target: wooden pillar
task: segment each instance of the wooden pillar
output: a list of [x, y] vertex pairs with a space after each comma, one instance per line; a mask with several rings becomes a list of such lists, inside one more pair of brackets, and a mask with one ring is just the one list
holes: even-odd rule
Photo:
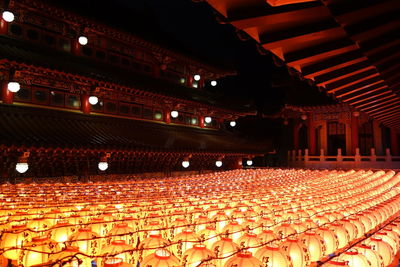
[[80, 52], [81, 46], [79, 43], [77, 38], [73, 38], [75, 39], [71, 39], [71, 52], [73, 55], [80, 56]]
[[316, 130], [313, 119], [312, 114], [308, 114], [308, 151], [311, 155], [315, 155], [316, 153], [316, 139], [315, 132]]
[[[351, 123], [345, 123], [345, 142], [346, 140], [345, 149], [345, 155], [352, 155], [352, 134]], [[342, 152], [343, 154], [343, 151]]]
[[296, 122], [295, 123], [293, 129], [293, 149], [298, 150], [299, 148], [299, 132], [301, 125], [300, 123]]
[[205, 81], [204, 80], [202, 77], [198, 82], [198, 88], [203, 88], [204, 86]]
[[328, 152], [328, 140], [327, 127], [327, 123], [325, 122], [323, 122], [322, 127], [320, 133], [320, 139], [321, 145], [320, 149], [321, 149], [326, 153], [327, 150]]
[[193, 87], [193, 82], [194, 80], [193, 75], [188, 75], [187, 78], [187, 86], [189, 87]]
[[4, 104], [11, 104], [13, 103], [13, 99], [14, 93], [8, 90], [8, 81], [3, 81], [2, 84], [2, 100]]
[[375, 151], [377, 155], [383, 155], [382, 135], [382, 130], [378, 122], [377, 121], [373, 121], [373, 131], [374, 145]]
[[164, 121], [166, 124], [170, 124], [171, 120], [171, 111], [169, 110], [164, 110]]
[[205, 127], [204, 122], [204, 116], [199, 116], [199, 124], [200, 128], [204, 128]]
[[356, 150], [359, 146], [359, 139], [358, 134], [359, 122], [358, 117], [357, 115], [356, 117], [354, 112], [351, 117], [351, 151], [352, 155], [356, 155]]
[[6, 35], [8, 32], [8, 22], [7, 22], [3, 19], [1, 17], [0, 22], [0, 34], [2, 35]]
[[398, 156], [399, 154], [399, 148], [397, 132], [394, 128], [393, 128], [390, 129], [391, 133], [391, 154], [394, 156]]
[[90, 114], [90, 110], [89, 95], [87, 94], [83, 94], [81, 97], [81, 108], [83, 113], [86, 114]]

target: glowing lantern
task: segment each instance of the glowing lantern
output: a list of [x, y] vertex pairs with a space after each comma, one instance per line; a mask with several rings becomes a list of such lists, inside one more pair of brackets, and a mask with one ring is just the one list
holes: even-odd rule
[[257, 224], [261, 225], [263, 230], [267, 230], [273, 227], [275, 223], [274, 222], [271, 218], [265, 217], [261, 217], [257, 222]]
[[264, 267], [264, 266], [261, 261], [256, 258], [252, 256], [251, 252], [245, 251], [237, 253], [234, 257], [233, 257], [228, 260], [225, 264], [224, 267]]
[[251, 233], [246, 233], [241, 237], [238, 239], [237, 244], [239, 244], [240, 247], [243, 248], [252, 253], [254, 253], [257, 247], [261, 244], [261, 240], [259, 239], [255, 233], [253, 233], [249, 232]]
[[175, 246], [174, 244], [172, 249], [174, 253], [175, 256], [176, 254], [179, 258], [180, 257], [190, 248], [192, 248], [195, 243], [199, 243], [201, 238], [190, 229], [186, 229], [174, 237], [173, 243], [177, 243], [176, 244]]
[[289, 237], [287, 236], [292, 236], [296, 234], [296, 230], [291, 227], [290, 224], [289, 224], [284, 223], [274, 228], [274, 232], [278, 235], [279, 238], [283, 239]]
[[354, 217], [350, 217], [349, 220], [357, 229], [357, 234], [356, 238], [361, 238], [365, 233], [365, 227], [364, 225], [358, 218]]
[[384, 267], [384, 265], [383, 258], [376, 252], [378, 251], [374, 251], [371, 246], [366, 246], [368, 245], [361, 244], [356, 247], [356, 250], [361, 254], [365, 256], [370, 262], [372, 267]]
[[137, 235], [133, 235], [134, 229], [130, 227], [129, 227], [127, 223], [118, 223], [120, 224], [116, 224], [113, 228], [107, 235], [108, 236], [112, 239], [110, 240], [124, 240], [127, 244], [134, 245], [135, 241], [135, 236]]
[[142, 241], [139, 246], [140, 255], [140, 259], [142, 259], [147, 256], [155, 252], [157, 248], [161, 247], [165, 247], [169, 245], [169, 241], [166, 240], [161, 237], [161, 234], [150, 234], [150, 236]]
[[70, 246], [77, 246], [81, 252], [82, 252], [89, 255], [96, 255], [99, 253], [100, 245], [100, 239], [98, 239], [99, 235], [91, 231], [91, 228], [79, 228], [77, 232], [70, 236], [69, 241], [70, 242], [68, 242]]
[[237, 241], [243, 233], [242, 234], [243, 229], [241, 225], [236, 221], [232, 221], [221, 230], [223, 231], [221, 231], [224, 236], [227, 237], [231, 238], [233, 241], [237, 243]]
[[182, 258], [182, 262], [184, 266], [191, 267], [204, 266], [204, 264], [200, 265], [201, 263], [205, 263], [206, 262], [209, 264], [213, 264], [214, 262], [213, 258], [215, 258], [215, 254], [210, 250], [206, 248], [207, 247], [203, 244], [196, 244], [192, 247], [194, 248], [189, 249], [183, 254]]
[[17, 260], [21, 249], [20, 249], [23, 243], [27, 241], [30, 236], [29, 232], [27, 231], [26, 224], [22, 224], [24, 225], [13, 225], [10, 231], [4, 232], [1, 237], [0, 244], [0, 248], [8, 248], [15, 247], [18, 249], [7, 249], [3, 254], [4, 257], [11, 260]]
[[105, 236], [106, 236], [109, 231], [111, 227], [111, 225], [101, 218], [94, 218], [89, 221], [91, 229], [94, 232], [100, 236], [104, 237]]
[[266, 267], [290, 267], [294, 266], [292, 265], [290, 257], [282, 250], [277, 246], [266, 246], [259, 249], [257, 251], [254, 256], [261, 261]]
[[339, 243], [338, 248], [342, 248], [346, 246], [350, 240], [350, 237], [348, 232], [345, 227], [342, 224], [336, 223], [329, 225], [329, 227], [336, 235]]
[[308, 250], [306, 246], [297, 239], [288, 238], [288, 239], [280, 244], [280, 248], [289, 255], [292, 261], [293, 265], [293, 267], [308, 267], [310, 264], [310, 255]]
[[195, 226], [195, 230], [196, 232], [200, 232], [202, 230], [206, 229], [207, 225], [209, 222], [209, 218], [207, 216], [203, 215], [199, 215], [194, 221]]
[[240, 249], [238, 245], [231, 240], [233, 239], [223, 237], [218, 241], [213, 244], [211, 249], [215, 254], [217, 258], [221, 258], [216, 260], [216, 266], [219, 267], [223, 267], [228, 258], [238, 251]]
[[164, 249], [158, 249], [153, 253], [143, 259], [143, 260], [140, 264], [140, 266], [146, 267], [150, 267], [150, 266], [154, 267], [175, 266], [181, 266], [179, 260], [173, 255], [168, 251]]
[[73, 234], [75, 230], [75, 226], [71, 224], [66, 220], [61, 220], [51, 229], [50, 234], [50, 238], [55, 241], [59, 243], [63, 243], [67, 241], [69, 236]]
[[260, 234], [258, 236], [262, 243], [265, 244], [271, 245], [276, 243], [279, 242], [279, 239], [277, 235], [271, 230], [262, 230], [264, 231]]
[[65, 249], [49, 256], [49, 262], [55, 263], [59, 264], [54, 266], [71, 267], [92, 267], [92, 264], [91, 259], [80, 254], [79, 249], [76, 247], [66, 247]]
[[357, 238], [358, 234], [358, 232], [357, 228], [354, 224], [349, 221], [351, 220], [343, 219], [339, 221], [346, 229], [349, 234], [349, 241], [354, 239]]
[[298, 237], [302, 242], [308, 249], [311, 257], [311, 261], [318, 261], [326, 252], [326, 246], [324, 240], [318, 235], [314, 232], [307, 232]]
[[338, 258], [338, 260], [346, 261], [349, 266], [352, 267], [369, 267], [371, 266], [370, 263], [367, 258], [363, 255], [359, 253], [355, 250], [350, 250], [342, 253]]
[[349, 266], [347, 261], [340, 261], [334, 260], [336, 261], [330, 261], [324, 264], [323, 266], [326, 267], [351, 267]]
[[253, 232], [257, 234], [263, 233], [262, 232], [262, 227], [253, 219], [249, 219], [245, 221], [243, 221], [242, 228], [247, 230], [245, 231]]
[[375, 237], [371, 237], [365, 241], [366, 245], [367, 245], [371, 246], [373, 250], [377, 251], [379, 255], [383, 258], [385, 266], [386, 266], [393, 262], [394, 257], [394, 253], [392, 247], [387, 243], [380, 238]]
[[111, 242], [111, 244], [105, 247], [101, 250], [101, 254], [104, 255], [113, 255], [113, 257], [122, 259], [125, 263], [135, 264], [135, 258], [133, 252], [134, 248], [130, 245], [126, 244], [124, 240], [116, 240]]
[[382, 229], [380, 232], [384, 233], [395, 241], [395, 243], [397, 248], [396, 252], [397, 251], [400, 249], [400, 238], [398, 234], [396, 233], [398, 232], [393, 231], [393, 228], [391, 228], [387, 227], [387, 228]]
[[331, 230], [327, 228], [323, 227], [321, 227], [316, 230], [316, 234], [318, 234], [324, 241], [326, 249], [326, 255], [330, 254], [337, 250], [339, 246], [339, 243], [337, 235]]
[[319, 226], [321, 226], [330, 222], [329, 218], [326, 217], [322, 215], [317, 215], [316, 217], [315, 215], [314, 222]]
[[395, 241], [391, 236], [389, 236], [387, 232], [386, 232], [381, 231], [374, 234], [374, 237], [381, 238], [384, 242], [388, 243], [392, 248], [395, 255], [396, 254], [398, 249], [398, 243], [396, 243], [396, 239]]
[[19, 262], [24, 266], [31, 266], [46, 263], [49, 259], [49, 254], [58, 251], [58, 246], [56, 242], [49, 239], [45, 236], [32, 237], [32, 242], [26, 244], [24, 247], [29, 248], [29, 250], [22, 250], [19, 257], [21, 261]]
[[212, 217], [211, 220], [212, 221], [215, 223], [215, 227], [218, 232], [222, 232], [225, 226], [228, 224], [229, 218], [225, 213], [226, 212], [220, 211], [222, 212], [219, 212]]
[[42, 232], [48, 229], [51, 225], [50, 221], [47, 220], [43, 218], [34, 218], [28, 222], [27, 227], [35, 232]]
[[214, 227], [210, 226], [207, 226], [206, 229], [201, 230], [199, 233], [200, 239], [201, 237], [201, 242], [205, 244], [208, 248], [211, 248], [211, 245], [217, 241], [218, 239], [219, 234]]

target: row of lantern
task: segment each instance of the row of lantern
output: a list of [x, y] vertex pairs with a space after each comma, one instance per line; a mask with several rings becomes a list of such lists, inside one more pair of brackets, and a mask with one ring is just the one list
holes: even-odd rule
[[[368, 175], [363, 178], [369, 181], [373, 181], [373, 184], [377, 186], [375, 187], [380, 187], [383, 191], [385, 188], [393, 186], [394, 181], [392, 181], [395, 177], [392, 172], [392, 175], [387, 175], [386, 180], [385, 178], [382, 172], [381, 171], [380, 175], [376, 175], [374, 179], [368, 178]], [[371, 219], [371, 223], [373, 220], [375, 224], [376, 223], [380, 222], [391, 213], [395, 212], [395, 208], [391, 208], [390, 210], [383, 211], [382, 214], [379, 211], [376, 215], [365, 213], [375, 219]], [[398, 193], [394, 191], [391, 191], [389, 195], [391, 197], [396, 194]], [[371, 204], [376, 205], [380, 201], [375, 199]], [[384, 181], [384, 183], [379, 184], [377, 180]], [[239, 223], [235, 224], [234, 222], [233, 224], [236, 228], [239, 224]], [[289, 227], [286, 225], [281, 225], [282, 227], [287, 228]], [[380, 196], [379, 198], [384, 201], [384, 197]], [[356, 184], [355, 182], [358, 180], [354, 178], [353, 183]], [[239, 232], [243, 231], [237, 228]], [[388, 184], [384, 187], [383, 184]], [[378, 192], [382, 193], [382, 190]], [[374, 177], [373, 173], [371, 176]], [[285, 231], [290, 231], [286, 229]], [[292, 224], [295, 225], [296, 223]], [[306, 229], [308, 229], [307, 226]], [[353, 179], [348, 179], [351, 180]], [[250, 228], [245, 228], [248, 229]]]

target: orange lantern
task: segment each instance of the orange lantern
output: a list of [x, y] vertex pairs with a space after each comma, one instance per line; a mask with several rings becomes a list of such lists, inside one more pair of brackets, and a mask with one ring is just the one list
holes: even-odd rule
[[393, 262], [394, 257], [394, 253], [392, 247], [387, 243], [380, 238], [376, 237], [372, 237], [370, 238], [369, 238], [365, 241], [366, 245], [367, 245], [371, 246], [373, 250], [377, 251], [379, 255], [383, 258], [385, 266], [386, 266]]
[[154, 267], [177, 266], [177, 267], [181, 266], [179, 260], [168, 251], [164, 249], [158, 249], [153, 253], [144, 258], [142, 262], [141, 261], [140, 266], [147, 267]]
[[129, 227], [127, 223], [119, 223], [115, 225], [107, 235], [112, 240], [124, 240], [127, 244], [132, 245], [134, 245], [135, 241], [136, 234], [134, 234], [134, 229], [130, 227]]
[[95, 233], [91, 231], [91, 228], [79, 228], [78, 231], [69, 237], [69, 246], [77, 246], [81, 252], [82, 252], [89, 255], [96, 255], [99, 253], [100, 247], [100, 243], [99, 236]]
[[51, 222], [48, 220], [38, 217], [40, 218], [34, 218], [29, 221], [27, 225], [27, 227], [35, 232], [39, 232], [42, 233], [46, 230], [51, 226]]
[[336, 234], [338, 242], [339, 243], [338, 248], [342, 248], [346, 246], [349, 242], [350, 241], [350, 237], [348, 232], [345, 227], [341, 224], [337, 223], [332, 223], [334, 224], [329, 225], [330, 230], [331, 230]]
[[358, 252], [366, 257], [370, 262], [372, 267], [382, 267], [384, 266], [384, 262], [382, 257], [378, 254], [378, 252], [373, 250], [371, 246], [368, 246], [364, 244], [361, 244], [356, 247], [357, 252]]
[[214, 264], [215, 256], [214, 252], [206, 248], [207, 247], [203, 244], [196, 244], [192, 247], [194, 248], [189, 249], [183, 254], [182, 259], [182, 263], [184, 266], [191, 267], [204, 266], [203, 262], [204, 263], [210, 264]]
[[290, 224], [284, 223], [274, 228], [274, 233], [276, 233], [280, 239], [283, 239], [288, 237], [289, 236], [293, 236], [296, 234], [297, 234], [295, 229], [292, 228]]
[[293, 264], [293, 267], [308, 267], [310, 264], [310, 255], [307, 247], [297, 239], [289, 238], [288, 239], [280, 244], [280, 248], [286, 253], [289, 255]]
[[201, 239], [200, 238], [199, 236], [190, 229], [184, 229], [180, 234], [176, 235], [173, 241], [173, 243], [177, 243], [172, 246], [172, 252], [179, 257], [181, 257], [188, 249], [192, 248], [195, 243], [199, 243]]
[[339, 245], [338, 237], [337, 236], [333, 231], [329, 229], [324, 227], [321, 227], [316, 230], [316, 234], [317, 234], [323, 239], [325, 244], [326, 250], [325, 254], [327, 255], [332, 253], [338, 249]]
[[76, 247], [66, 247], [65, 249], [49, 256], [49, 262], [55, 263], [59, 264], [54, 266], [71, 267], [92, 267], [92, 264], [91, 259], [80, 254], [79, 249]]
[[19, 256], [19, 264], [26, 266], [31, 266], [35, 265], [42, 264], [48, 261], [50, 253], [54, 253], [58, 251], [58, 246], [56, 242], [47, 238], [46, 236], [40, 236], [36, 237], [33, 237], [31, 242], [30, 242], [23, 246], [29, 250], [22, 250]]
[[113, 257], [122, 259], [122, 261], [126, 263], [135, 264], [135, 261], [134, 248], [126, 243], [124, 240], [115, 240], [111, 242], [111, 244], [105, 247], [101, 250], [101, 254], [104, 255], [112, 255]]
[[233, 257], [228, 260], [225, 264], [224, 267], [264, 267], [263, 263], [259, 260], [256, 258], [252, 256], [251, 252], [245, 251], [237, 253], [234, 257]]
[[142, 241], [139, 246], [140, 254], [140, 259], [142, 259], [147, 256], [153, 253], [159, 248], [165, 247], [169, 245], [169, 241], [166, 240], [162, 238], [161, 234], [150, 234], [150, 236]]
[[235, 253], [240, 249], [238, 245], [231, 240], [233, 239], [223, 237], [218, 241], [213, 244], [211, 249], [215, 254], [217, 258], [216, 262], [216, 266], [219, 267], [223, 267], [228, 257], [232, 256]]
[[239, 244], [240, 247], [243, 248], [252, 253], [256, 252], [255, 251], [261, 243], [261, 241], [257, 236], [255, 233], [246, 233], [241, 237], [239, 238], [237, 244]]
[[[23, 225], [12, 225], [12, 228], [2, 234], [0, 242], [0, 248], [3, 249], [7, 249], [3, 254], [4, 257], [11, 260], [17, 260], [21, 249], [20, 249], [23, 243], [27, 241], [31, 234], [27, 231], [26, 224], [21, 224]], [[14, 247], [17, 249], [8, 249], [11, 248]]]
[[263, 244], [267, 244], [270, 245], [275, 244], [279, 242], [279, 239], [277, 235], [271, 230], [262, 230], [264, 231], [260, 234], [258, 236]]
[[326, 252], [326, 246], [324, 240], [318, 235], [314, 232], [307, 232], [298, 237], [302, 242], [308, 249], [311, 257], [310, 260], [313, 261], [318, 261]]
[[75, 231], [75, 226], [69, 223], [69, 222], [65, 220], [61, 220], [51, 229], [50, 234], [49, 238], [50, 237], [53, 240], [59, 243], [63, 243], [67, 241], [69, 236], [73, 234]]
[[324, 264], [323, 266], [326, 267], [351, 267], [349, 266], [347, 261], [340, 261], [336, 260], [334, 261], [330, 261]]
[[272, 245], [268, 245], [257, 250], [256, 254], [255, 252], [255, 257], [261, 261], [266, 267], [291, 267], [294, 265], [292, 265], [290, 257], [282, 250], [277, 246]]
[[231, 238], [234, 242], [238, 242], [237, 241], [243, 233], [243, 229], [241, 225], [236, 221], [232, 221], [221, 230], [223, 231], [221, 231], [224, 236], [227, 237]]
[[219, 236], [218, 232], [216, 230], [213, 226], [207, 226], [206, 229], [203, 230], [199, 232], [199, 235], [202, 243], [203, 243], [209, 248], [211, 248], [211, 245], [217, 241]]
[[369, 267], [371, 266], [370, 263], [367, 258], [363, 255], [359, 253], [355, 250], [350, 250], [342, 253], [338, 258], [338, 260], [346, 261], [350, 267]]

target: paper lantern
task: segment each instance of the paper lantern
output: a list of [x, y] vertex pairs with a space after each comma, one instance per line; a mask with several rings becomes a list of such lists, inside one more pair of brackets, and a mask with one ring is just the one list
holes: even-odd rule
[[263, 230], [261, 234], [258, 235], [258, 236], [263, 244], [271, 245], [276, 244], [280, 241], [279, 237], [271, 230]]
[[339, 243], [338, 248], [342, 248], [346, 246], [349, 242], [350, 241], [350, 237], [348, 232], [345, 227], [341, 224], [337, 223], [334, 223], [328, 226], [336, 235]]
[[341, 224], [342, 224], [349, 234], [349, 241], [356, 239], [358, 235], [358, 231], [356, 226], [349, 220], [345, 219], [343, 219], [338, 222]]
[[267, 217], [261, 217], [257, 222], [257, 224], [261, 225], [263, 230], [268, 230], [272, 228], [275, 224], [273, 220], [271, 218]]
[[373, 250], [372, 247], [364, 244], [363, 244], [356, 246], [356, 248], [357, 252], [363, 255], [368, 259], [371, 264], [371, 267], [384, 267], [384, 262], [382, 256], [380, 256], [378, 252]]
[[280, 248], [286, 253], [290, 256], [293, 266], [294, 267], [308, 267], [310, 264], [310, 255], [308, 249], [300, 240], [291, 238], [288, 238], [288, 239], [280, 244]]
[[397, 252], [400, 248], [400, 236], [396, 233], [398, 232], [393, 231], [394, 229], [390, 227], [387, 227], [383, 229], [379, 232], [385, 233], [388, 236], [394, 240], [397, 247]]
[[78, 247], [80, 251], [88, 255], [93, 255], [93, 256], [98, 254], [100, 249], [100, 242], [99, 235], [90, 230], [92, 229], [90, 228], [79, 228], [78, 231], [69, 237], [68, 245], [70, 246], [74, 246]]
[[257, 236], [255, 233], [246, 233], [238, 239], [237, 244], [242, 248], [243, 248], [252, 253], [256, 252], [255, 251], [261, 243], [261, 241]]
[[210, 218], [209, 220], [208, 216], [203, 215], [199, 215], [194, 221], [195, 226], [195, 230], [196, 232], [200, 232], [202, 230], [206, 229], [207, 225], [208, 226]]
[[155, 252], [157, 248], [165, 247], [169, 245], [169, 241], [168, 241], [163, 238], [162, 238], [161, 234], [150, 234], [150, 236], [139, 243], [140, 259], [142, 259], [147, 256]]
[[94, 218], [89, 221], [91, 230], [100, 236], [105, 237], [112, 227], [110, 223], [107, 223], [104, 219], [100, 218]]
[[352, 267], [369, 267], [371, 266], [370, 263], [367, 258], [363, 255], [357, 252], [357, 251], [353, 249], [343, 252], [338, 258], [338, 260], [345, 261], [346, 261], [349, 266]]
[[27, 231], [27, 226], [26, 224], [23, 224], [19, 225], [13, 225], [11, 229], [8, 231], [3, 233], [1, 237], [0, 244], [0, 248], [8, 248], [15, 247], [18, 249], [7, 249], [3, 254], [4, 257], [11, 260], [17, 260], [20, 253], [22, 244], [27, 241], [30, 236], [30, 232]]
[[19, 264], [26, 267], [35, 265], [42, 264], [48, 261], [50, 253], [58, 252], [59, 248], [56, 242], [47, 238], [46, 236], [40, 236], [36, 237], [32, 237], [32, 241], [23, 246], [30, 250], [22, 250], [19, 256]]
[[190, 267], [204, 266], [206, 263], [209, 264], [214, 264], [215, 258], [215, 254], [211, 250], [207, 249], [205, 245], [203, 244], [196, 244], [192, 247], [194, 248], [189, 249], [183, 254], [182, 258], [182, 262], [183, 266]]
[[48, 230], [51, 225], [50, 221], [47, 220], [43, 218], [34, 218], [28, 222], [27, 227], [35, 232], [42, 232], [46, 230]]
[[333, 231], [329, 229], [324, 227], [321, 227], [316, 230], [316, 234], [318, 234], [324, 241], [326, 249], [325, 255], [328, 255], [334, 252], [338, 249], [339, 245], [338, 237], [337, 236]]
[[324, 264], [323, 266], [326, 267], [351, 267], [349, 266], [347, 261], [343, 261], [335, 260], [334, 261], [330, 261]]
[[310, 256], [310, 260], [313, 261], [318, 261], [326, 252], [326, 246], [324, 240], [318, 235], [314, 232], [306, 232], [298, 237], [301, 241], [308, 249]]
[[126, 263], [135, 264], [136, 262], [135, 258], [138, 256], [134, 254], [134, 248], [126, 243], [124, 240], [113, 240], [110, 245], [104, 247], [101, 251], [101, 255], [112, 255], [113, 257], [122, 259], [122, 261]]
[[282, 250], [277, 246], [272, 245], [268, 245], [257, 250], [255, 254], [255, 257], [261, 261], [266, 267], [291, 267], [294, 265], [292, 265], [290, 257]]
[[134, 234], [134, 229], [130, 227], [129, 227], [127, 223], [119, 223], [115, 225], [107, 235], [110, 239], [111, 240], [124, 240], [127, 244], [132, 245], [134, 245], [135, 241], [136, 234]]
[[174, 266], [179, 267], [181, 266], [179, 260], [173, 255], [168, 251], [164, 249], [158, 249], [153, 253], [144, 258], [142, 262], [140, 264], [141, 267], [163, 267], [167, 266], [176, 267]]
[[378, 252], [379, 255], [383, 258], [385, 266], [386, 266], [393, 262], [394, 257], [394, 253], [392, 247], [387, 243], [380, 238], [376, 237], [372, 237], [367, 239], [366, 238], [365, 244], [371, 246], [372, 249]]
[[296, 234], [296, 230], [292, 228], [290, 224], [284, 223], [274, 228], [274, 233], [277, 234], [280, 239], [283, 239], [288, 237], [289, 236], [293, 236]]
[[252, 219], [248, 219], [244, 221], [242, 225], [242, 228], [249, 232], [253, 232], [257, 234], [257, 235], [262, 233], [262, 229], [261, 225], [260, 225], [255, 221], [257, 220]]
[[296, 233], [300, 234], [306, 231], [307, 229], [307, 227], [301, 222], [296, 222], [290, 225], [296, 232]]
[[243, 233], [243, 227], [236, 221], [232, 221], [222, 229], [221, 234], [222, 232], [223, 236], [230, 238], [235, 242], [240, 238]]
[[221, 258], [216, 260], [216, 266], [219, 267], [223, 267], [228, 258], [238, 251], [240, 249], [238, 245], [231, 240], [233, 239], [222, 237], [221, 240], [220, 240], [216, 242], [212, 245], [211, 249], [215, 254], [217, 258]]
[[[86, 257], [81, 254], [80, 253], [78, 248], [76, 247], [72, 247], [68, 246], [63, 250], [54, 254], [49, 255], [49, 262], [57, 263], [56, 267], [78, 267], [76, 266], [83, 267], [92, 267], [92, 263], [91, 258]], [[80, 264], [78, 263], [81, 262]]]
[[192, 248], [195, 243], [200, 243], [200, 237], [190, 229], [186, 229], [182, 231], [182, 232], [175, 236], [174, 240], [173, 238], [173, 243], [177, 243], [172, 246], [172, 252], [179, 257], [181, 257], [188, 249]]
[[75, 231], [75, 226], [71, 224], [66, 220], [61, 220], [51, 229], [49, 238], [59, 243], [63, 243], [67, 241], [69, 236], [71, 236]]
[[251, 252], [245, 251], [244, 251], [237, 253], [234, 257], [230, 258], [225, 264], [224, 267], [264, 267], [263, 263], [252, 255]]
[[219, 212], [211, 218], [211, 221], [213, 221], [215, 227], [218, 232], [222, 232], [225, 226], [228, 225], [229, 221], [229, 217], [224, 213], [226, 212], [221, 211]]
[[381, 231], [374, 234], [374, 237], [380, 238], [391, 246], [394, 253], [395, 254], [397, 254], [398, 248], [398, 243], [396, 243], [396, 239], [395, 241], [391, 236], [389, 236], [387, 232]]
[[210, 226], [207, 226], [206, 229], [203, 230], [199, 232], [199, 235], [202, 243], [206, 245], [207, 248], [211, 248], [212, 244], [216, 242], [219, 238], [219, 234], [214, 227]]

